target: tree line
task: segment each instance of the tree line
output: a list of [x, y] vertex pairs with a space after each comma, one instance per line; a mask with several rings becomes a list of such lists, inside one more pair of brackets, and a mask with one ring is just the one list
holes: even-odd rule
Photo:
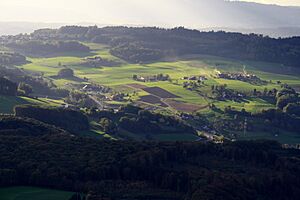
[[89, 53], [91, 49], [87, 46], [77, 41], [61, 41], [53, 40], [49, 41], [35, 40], [24, 40], [18, 41], [20, 40], [14, 41], [14, 40], [4, 45], [15, 51], [26, 55], [34, 55], [43, 56], [54, 55], [60, 53], [77, 53], [75, 52], [84, 53]]

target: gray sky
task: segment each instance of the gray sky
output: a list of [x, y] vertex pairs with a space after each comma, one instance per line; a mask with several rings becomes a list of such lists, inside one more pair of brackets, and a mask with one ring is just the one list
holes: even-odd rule
[[[101, 24], [110, 24], [157, 25], [161, 25], [170, 26], [186, 24], [191, 26], [194, 24], [191, 20], [194, 16], [198, 16], [201, 11], [193, 9], [193, 3], [198, 4], [199, 0], [0, 0], [0, 5], [1, 9], [0, 16], [0, 21], [19, 21], [42, 22], [61, 22], [70, 23], [89, 22]], [[292, 5], [300, 5], [300, 0], [256, 0], [256, 2], [271, 3], [281, 4], [285, 6]], [[204, 26], [209, 26], [209, 24], [204, 24]], [[218, 0], [209, 0], [212, 2]]]

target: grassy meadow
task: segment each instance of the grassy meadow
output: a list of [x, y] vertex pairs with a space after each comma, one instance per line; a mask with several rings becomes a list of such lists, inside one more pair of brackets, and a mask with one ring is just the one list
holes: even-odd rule
[[[175, 101], [197, 106], [202, 109], [197, 111], [208, 116], [212, 111], [206, 106], [213, 102], [218, 108], [223, 109], [228, 106], [239, 110], [244, 109], [247, 111], [255, 113], [267, 108], [275, 108], [274, 102], [271, 102], [266, 99], [248, 97], [243, 102], [223, 101], [217, 101], [206, 97], [213, 85], [226, 84], [228, 88], [241, 92], [247, 93], [251, 92], [255, 89], [262, 92], [266, 89], [280, 89], [279, 81], [293, 86], [300, 91], [300, 69], [272, 63], [252, 62], [235, 60], [212, 56], [202, 55], [193, 55], [179, 58], [144, 64], [134, 64], [128, 63], [110, 54], [109, 47], [101, 44], [86, 43], [92, 50], [90, 55], [70, 55], [66, 54], [60, 56], [44, 58], [28, 58], [30, 63], [18, 67], [32, 73], [41, 73], [50, 79], [59, 87], [63, 88], [68, 83], [86, 83], [85, 79], [93, 83], [109, 86], [114, 90], [131, 94], [131, 100], [138, 101], [140, 97], [150, 94], [140, 89], [129, 87], [128, 84], [139, 84], [151, 87], [159, 87], [178, 96]], [[246, 71], [257, 76], [263, 80], [267, 81], [266, 85], [253, 85], [249, 83], [236, 80], [229, 80], [216, 78], [217, 71], [226, 72], [241, 72]], [[42, 104], [46, 103], [59, 106], [61, 102], [54, 102], [48, 99], [41, 99], [37, 100], [26, 98], [19, 98], [11, 99], [0, 96], [0, 112], [7, 113], [11, 113], [14, 105], [31, 103], [34, 104]], [[181, 79], [184, 77], [188, 77], [195, 75], [203, 75], [208, 79], [197, 91], [193, 91], [183, 88], [183, 82], [187, 81]], [[84, 65], [84, 58], [98, 56], [104, 59], [117, 62], [120, 65], [108, 67], [103, 66], [95, 67], [88, 67]], [[132, 79], [132, 75], [147, 76], [161, 74], [167, 74], [171, 77], [171, 81], [159, 82], [137, 82]], [[257, 135], [245, 136], [240, 136], [239, 139], [262, 138], [276, 139], [282, 141], [287, 141], [291, 138], [295, 138], [293, 134], [287, 134], [275, 137], [269, 135], [257, 133]], [[75, 73], [76, 79], [62, 79], [54, 78], [57, 74], [64, 66], [73, 69]], [[189, 136], [164, 136], [155, 136], [160, 140], [175, 140], [179, 139], [190, 140], [196, 139]], [[168, 113], [177, 112], [176, 110], [169, 107], [168, 109], [152, 104], [162, 112]], [[89, 134], [98, 137], [110, 137], [103, 133], [93, 129]], [[124, 137], [132, 138], [137, 137], [125, 132], [123, 132]], [[106, 102], [109, 104], [124, 104], [119, 102]]]
[[[89, 67], [83, 66], [83, 58], [87, 55], [61, 56], [46, 58], [28, 58], [31, 63], [18, 67], [31, 72], [42, 73], [47, 77], [55, 76], [64, 65], [73, 69], [77, 77], [82, 78], [77, 80], [59, 79], [53, 79], [54, 83], [60, 87], [64, 87], [66, 83], [74, 83], [79, 82], [84, 83], [83, 78], [87, 78], [92, 82], [105, 85], [117, 89], [132, 83], [138, 83], [131, 79], [134, 74], [143, 76], [159, 74], [160, 73], [170, 75], [172, 82], [163, 82], [139, 83], [148, 86], [158, 86], [180, 97], [178, 101], [199, 105], [206, 105], [210, 103], [214, 103], [221, 108], [230, 105], [238, 109], [244, 108], [249, 111], [255, 112], [259, 111], [263, 108], [270, 108], [275, 105], [261, 99], [249, 99], [245, 102], [237, 103], [230, 101], [226, 102], [215, 102], [201, 96], [196, 92], [187, 90], [182, 87], [183, 80], [180, 79], [185, 76], [200, 75], [205, 75], [208, 79], [200, 90], [200, 92], [205, 93], [210, 89], [212, 85], [227, 84], [229, 88], [242, 92], [248, 92], [256, 89], [262, 91], [266, 88], [270, 89], [281, 87], [275, 82], [280, 81], [295, 86], [300, 86], [300, 73], [291, 73], [291, 69], [277, 64], [256, 62], [245, 62], [233, 60], [210, 56], [197, 56], [185, 57], [174, 60], [157, 62], [146, 64], [130, 64], [111, 55], [107, 46], [99, 44], [89, 43], [85, 43], [92, 49], [91, 56], [101, 56], [102, 58], [119, 62], [122, 65], [111, 67]], [[226, 72], [241, 72], [245, 69], [248, 72], [256, 75], [265, 80], [270, 81], [267, 85], [260, 86], [252, 85], [248, 83], [235, 80], [215, 79], [216, 70]], [[147, 93], [139, 91], [138, 94], [140, 96], [147, 95]]]
[[240, 140], [260, 140], [265, 139], [274, 140], [284, 144], [299, 144], [300, 142], [300, 137], [299, 133], [295, 133], [284, 131], [282, 131], [277, 134], [275, 134], [264, 132], [249, 132], [245, 134], [243, 133], [237, 133], [237, 139]]
[[72, 192], [68, 192], [55, 190], [46, 189], [31, 187], [12, 187], [8, 188], [0, 188], [0, 199], [3, 200], [67, 200], [71, 197], [73, 193]]
[[42, 98], [37, 99], [26, 97], [20, 97], [4, 96], [0, 95], [0, 113], [7, 114], [13, 114], [13, 110], [16, 105], [32, 104], [37, 105], [57, 106], [61, 105], [64, 102], [61, 100], [57, 100]]

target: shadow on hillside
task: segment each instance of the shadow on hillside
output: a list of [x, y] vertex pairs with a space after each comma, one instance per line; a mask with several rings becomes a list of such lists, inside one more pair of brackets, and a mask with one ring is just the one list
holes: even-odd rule
[[68, 77], [54, 76], [50, 76], [50, 78], [58, 80], [61, 79], [63, 79], [76, 82], [86, 82], [86, 80], [79, 77], [74, 76], [72, 77]]

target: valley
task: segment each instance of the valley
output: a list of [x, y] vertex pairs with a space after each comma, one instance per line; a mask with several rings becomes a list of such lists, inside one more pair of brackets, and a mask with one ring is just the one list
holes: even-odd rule
[[[92, 105], [99, 109], [118, 109], [121, 105], [132, 104], [154, 112], [177, 116], [193, 125], [196, 118], [191, 115], [200, 115], [212, 122], [216, 117], [229, 118], [218, 111], [229, 107], [233, 110], [239, 111], [243, 110], [250, 113], [258, 113], [263, 110], [276, 108], [276, 102], [269, 96], [262, 94], [267, 90], [280, 90], [284, 84], [297, 88], [300, 84], [300, 75], [298, 68], [289, 67], [273, 63], [234, 60], [220, 57], [204, 55], [193, 55], [142, 64], [131, 64], [110, 54], [108, 45], [93, 43], [82, 43], [91, 49], [89, 55], [76, 53], [66, 53], [59, 55], [44, 57], [27, 57], [29, 63], [15, 66], [27, 74], [34, 76], [41, 76], [51, 82], [59, 88], [83, 92], [87, 92], [93, 101]], [[18, 97], [14, 100], [1, 96], [1, 109], [3, 113], [13, 113], [13, 106], [23, 104], [45, 105], [62, 107], [67, 106], [77, 106], [66, 102], [63, 98], [35, 93], [29, 96], [40, 97], [36, 99], [29, 97]], [[230, 139], [273, 139], [281, 142], [292, 141], [287, 143], [297, 144], [300, 140], [297, 134], [289, 134], [279, 128], [275, 133], [261, 134], [261, 130], [252, 130], [248, 132], [230, 131], [226, 133], [212, 131], [210, 135], [222, 135], [227, 137], [234, 134]], [[257, 84], [235, 78], [229, 79], [218, 77], [220, 73], [237, 73], [254, 75], [265, 82]], [[211, 87], [226, 86], [226, 90], [239, 93], [243, 98], [237, 96], [217, 98]], [[87, 58], [99, 58], [118, 64], [114, 66], [104, 66], [100, 64], [91, 66], [85, 65]], [[150, 80], [142, 81], [133, 80], [133, 76], [153, 76], [158, 74], [167, 75], [169, 80], [161, 81]], [[58, 72], [65, 68], [73, 70], [75, 77], [57, 77]], [[204, 128], [207, 124], [198, 125], [200, 136], [207, 134]], [[165, 135], [163, 140], [176, 140], [177, 136]], [[104, 92], [97, 88], [106, 87], [111, 89]], [[140, 138], [132, 134], [128, 134], [134, 138]], [[92, 134], [101, 131], [96, 129]], [[254, 91], [261, 95], [253, 95]], [[183, 113], [187, 113], [189, 117], [185, 117]], [[82, 89], [87, 86], [92, 89]], [[196, 78], [201, 76], [203, 79]], [[229, 93], [225, 95], [234, 95]]]
[[57, 29], [40, 29], [32, 33], [0, 37], [0, 200], [22, 200], [26, 199], [47, 200], [132, 200], [144, 199], [151, 200], [172, 200], [257, 199], [294, 199], [299, 196], [300, 100], [299, 90], [300, 86], [300, 38], [272, 38], [260, 35], [220, 32], [203, 32], [182, 27], [168, 29], [153, 27], [96, 27], [65, 26]]
[[31, 0], [0, 0], [0, 138], [0, 200], [299, 200], [300, 194], [300, 11], [300, 0], [139, 0], [53, 0], [49, 1]]

